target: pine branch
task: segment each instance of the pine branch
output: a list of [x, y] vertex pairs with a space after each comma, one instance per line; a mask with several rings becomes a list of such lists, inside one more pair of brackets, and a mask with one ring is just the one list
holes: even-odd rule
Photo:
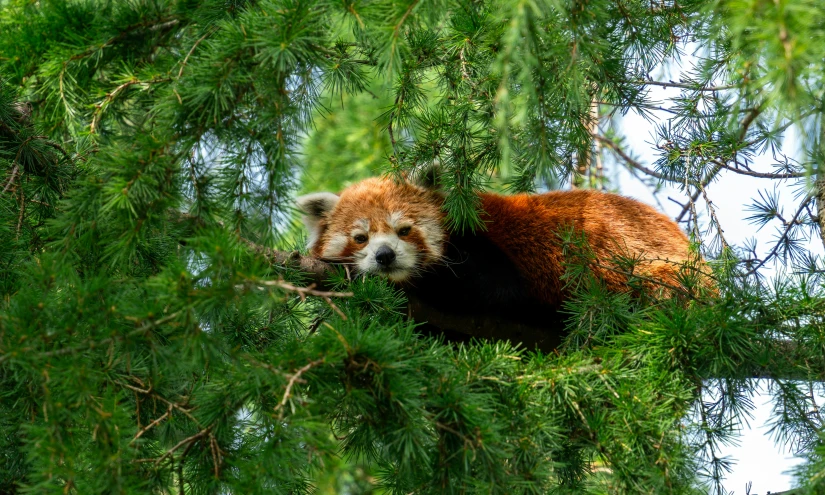
[[[157, 320], [148, 321], [140, 327], [125, 334], [112, 337], [100, 340], [89, 340], [75, 346], [67, 347], [37, 354], [37, 358], [44, 358], [60, 356], [81, 352], [85, 350], [92, 349], [113, 343], [117, 341], [124, 340], [140, 335], [177, 318], [183, 311], [178, 311]], [[0, 364], [7, 360], [14, 358], [19, 354], [26, 354], [37, 350], [31, 347], [27, 347], [0, 356]]]
[[732, 167], [722, 161], [714, 158], [711, 162], [723, 169], [739, 174], [753, 177], [780, 180], [795, 178], [801, 178], [805, 177], [805, 172], [771, 173], [764, 173]]
[[[698, 186], [689, 197], [689, 201], [684, 205], [682, 210], [675, 220], [679, 224], [683, 219], [686, 214], [694, 209], [695, 203], [701, 193], [701, 189]], [[699, 184], [704, 187], [711, 182], [721, 169], [715, 166]]]
[[206, 428], [191, 436], [184, 439], [179, 442], [166, 452], [160, 457], [152, 460], [156, 466], [158, 465], [165, 459], [172, 456], [176, 450], [185, 445], [189, 445], [201, 438], [208, 435], [211, 435], [211, 426]]
[[85, 50], [70, 57], [68, 61], [72, 61], [81, 59], [91, 55], [97, 51], [109, 47], [122, 40], [131, 34], [144, 28], [153, 31], [164, 29], [177, 25], [180, 21], [176, 16], [171, 16], [166, 18], [149, 20], [135, 24], [124, 29], [118, 34], [110, 38], [100, 45], [96, 46], [92, 46]]
[[217, 31], [217, 27], [213, 26], [200, 38], [195, 42], [183, 60], [176, 79], [180, 79], [190, 57], [201, 42], [216, 31]]
[[593, 134], [593, 138], [609, 147], [624, 160], [625, 163], [631, 167], [640, 171], [650, 176], [660, 179], [660, 180], [672, 182], [674, 180], [646, 167], [623, 151], [619, 145], [607, 137], [597, 134]]
[[301, 381], [301, 375], [314, 367], [325, 363], [325, 359], [323, 358], [309, 362], [308, 364], [302, 367], [290, 376], [282, 399], [274, 409], [275, 411], [279, 411], [279, 415], [278, 417], [279, 421], [283, 420], [283, 408], [291, 396], [291, 392], [296, 382]]
[[307, 297], [305, 296], [310, 295], [322, 298], [342, 319], [347, 320], [346, 316], [334, 303], [331, 298], [334, 297], [353, 297], [353, 292], [340, 292], [316, 290], [315, 288], [317, 284], [312, 284], [307, 287], [298, 287], [288, 283], [282, 279], [275, 281], [263, 281], [259, 284], [266, 286], [275, 286], [287, 291], [293, 292], [298, 294], [302, 301]]
[[167, 411], [162, 415], [141, 429], [133, 438], [130, 442], [130, 444], [134, 442], [140, 438], [144, 434], [149, 430], [160, 423], [167, 418], [171, 416], [171, 413], [174, 408], [173, 405], [169, 405]]
[[[428, 304], [408, 291], [408, 316], [417, 322], [426, 323], [424, 331], [439, 332], [454, 340], [466, 340], [470, 338], [487, 338], [518, 341], [528, 348], [534, 347], [550, 353], [561, 344], [563, 333], [563, 324], [550, 318], [548, 327], [541, 327], [516, 321], [508, 321], [497, 315], [485, 312], [481, 307], [475, 315], [459, 315], [447, 313]], [[269, 259], [271, 263], [284, 266], [291, 265], [311, 277], [313, 284], [313, 290], [325, 290], [327, 276], [333, 272], [333, 265], [309, 256], [303, 256], [296, 251], [284, 252], [260, 246], [247, 240], [243, 241], [255, 251]]]
[[711, 216], [711, 221], [712, 225], [715, 225], [717, 231], [723, 248], [728, 250], [730, 246], [723, 235], [724, 231], [719, 220], [712, 202], [708, 196], [706, 191], [705, 186], [700, 183], [698, 187], [705, 201], [706, 206]]
[[121, 84], [105, 96], [103, 100], [95, 105], [95, 111], [90, 126], [90, 134], [95, 134], [97, 125], [103, 113], [108, 106], [116, 97], [123, 90], [133, 85], [150, 85], [152, 84], [171, 81], [171, 78], [158, 78], [147, 81], [141, 81], [136, 78], [132, 78], [132, 79]]
[[6, 193], [12, 186], [17, 176], [19, 169], [19, 164], [16, 163], [11, 172], [11, 175], [2, 191], [2, 193]]
[[790, 221], [786, 223], [786, 228], [775, 243], [773, 248], [766, 257], [761, 260], [756, 266], [744, 274], [745, 277], [753, 274], [778, 253], [779, 248], [787, 238], [790, 232], [795, 226], [799, 225], [798, 217], [802, 213], [813, 199], [811, 196], [804, 201], [802, 203]]
[[733, 89], [741, 86], [739, 85], [706, 86], [694, 84], [670, 81], [666, 82], [647, 80], [641, 80], [632, 82], [644, 85], [650, 85], [671, 88], [676, 88], [687, 89], [695, 91], [710, 92]]

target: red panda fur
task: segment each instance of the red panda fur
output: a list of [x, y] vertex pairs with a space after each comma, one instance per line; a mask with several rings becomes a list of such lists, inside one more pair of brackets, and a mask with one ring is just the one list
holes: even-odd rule
[[[610, 260], [618, 254], [643, 260], [635, 268], [634, 273], [670, 284], [674, 283], [680, 264], [689, 258], [689, 240], [677, 224], [648, 205], [619, 195], [589, 190], [557, 191], [540, 194], [501, 195], [490, 193], [480, 193], [483, 228], [470, 235], [448, 232], [444, 226], [443, 198], [440, 193], [406, 182], [400, 183], [387, 179], [371, 178], [345, 189], [339, 197], [328, 193], [309, 195], [298, 199], [310, 232], [310, 246], [313, 256], [343, 263], [365, 263], [376, 253], [370, 241], [359, 244], [364, 238], [387, 239], [386, 243], [397, 250], [413, 253], [415, 269], [388, 277], [413, 287], [429, 287], [450, 294], [460, 291], [493, 291], [489, 299], [507, 305], [529, 298], [542, 305], [558, 307], [565, 298], [564, 281], [565, 259], [559, 233], [571, 228], [584, 235], [596, 259], [593, 272], [612, 291], [627, 291], [627, 274], [616, 268]], [[467, 279], [452, 290], [448, 278]], [[418, 280], [441, 277], [429, 285]], [[464, 255], [471, 261], [465, 266]], [[397, 222], [405, 223], [399, 230]]]
[[551, 191], [537, 196], [524, 194], [508, 196], [486, 193], [481, 195], [485, 235], [511, 259], [530, 284], [531, 293], [538, 299], [546, 303], [557, 305], [563, 297], [564, 258], [558, 233], [571, 226], [578, 233], [584, 234], [597, 263], [591, 268], [612, 292], [626, 290], [627, 274], [613, 265], [610, 260], [618, 255], [642, 259], [635, 267], [636, 273], [669, 284], [674, 284], [679, 265], [689, 258], [689, 240], [676, 223], [647, 205], [623, 196], [593, 190]]

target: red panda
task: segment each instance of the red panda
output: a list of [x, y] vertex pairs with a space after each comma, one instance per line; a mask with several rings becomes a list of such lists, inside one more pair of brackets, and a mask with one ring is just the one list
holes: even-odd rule
[[627, 290], [627, 275], [609, 262], [617, 253], [643, 260], [633, 269], [650, 279], [673, 283], [680, 264], [689, 258], [689, 240], [676, 223], [647, 205], [619, 195], [590, 190], [557, 191], [540, 194], [501, 195], [490, 193], [480, 194], [484, 230], [462, 234], [445, 230], [442, 194], [408, 182], [399, 183], [388, 179], [371, 178], [346, 188], [339, 196], [328, 192], [310, 194], [297, 199], [309, 236], [309, 249], [315, 257], [334, 262], [349, 264], [358, 272], [379, 274], [412, 290], [434, 302], [452, 306], [458, 304], [468, 310], [496, 307], [514, 311], [524, 308], [559, 308], [565, 297], [564, 283], [565, 261], [558, 232], [571, 227], [585, 236], [597, 260], [592, 272], [612, 291]]

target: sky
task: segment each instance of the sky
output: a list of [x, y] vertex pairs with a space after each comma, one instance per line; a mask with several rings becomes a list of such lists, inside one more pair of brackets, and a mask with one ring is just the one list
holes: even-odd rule
[[[775, 444], [768, 434], [767, 425], [771, 410], [770, 395], [767, 391], [769, 380], [759, 380], [760, 392], [752, 398], [755, 405], [753, 417], [741, 432], [738, 446], [727, 446], [722, 453], [738, 461], [724, 483], [724, 489], [737, 495], [745, 494], [747, 484], [751, 482], [750, 495], [761, 495], [793, 488], [793, 477], [787, 472], [800, 461], [785, 449]], [[786, 181], [773, 181], [726, 172], [705, 189], [714, 206], [726, 240], [732, 245], [742, 246], [748, 238], [757, 238], [760, 255], [766, 254], [777, 232], [772, 224], [759, 229], [745, 219], [751, 214], [745, 208], [758, 194], [759, 190], [772, 189], [775, 183], [779, 192], [780, 202], [791, 217], [795, 211], [795, 189]], [[615, 118], [611, 124], [625, 139], [622, 149], [648, 168], [653, 168], [656, 121], [650, 122], [633, 112]], [[655, 200], [649, 188], [625, 170], [620, 170], [615, 178], [621, 193], [652, 205], [673, 218], [681, 211], [681, 206], [666, 198], [670, 197], [683, 203], [686, 197], [676, 189], [668, 188], [659, 193], [659, 201]], [[679, 96], [680, 89], [653, 87], [650, 96], [665, 108], [669, 106], [668, 99]], [[773, 157], [769, 154], [754, 158], [753, 171], [772, 172]], [[783, 150], [790, 156], [794, 156], [799, 145], [795, 133], [790, 131], [783, 145]], [[660, 70], [658, 81], [678, 80], [678, 66]], [[825, 255], [822, 242], [814, 237], [808, 241], [808, 249], [815, 254]], [[669, 114], [654, 110], [653, 115], [663, 122]], [[775, 272], [776, 267], [766, 265], [762, 270], [769, 275]], [[682, 61], [682, 67], [691, 62], [689, 57]]]

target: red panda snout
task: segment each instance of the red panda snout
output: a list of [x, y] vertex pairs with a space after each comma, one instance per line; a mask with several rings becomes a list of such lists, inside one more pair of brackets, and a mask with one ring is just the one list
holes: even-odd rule
[[385, 245], [376, 250], [375, 255], [376, 262], [383, 267], [391, 267], [396, 258], [395, 252], [389, 247]]
[[416, 246], [394, 233], [390, 234], [379, 234], [371, 235], [369, 241], [365, 247], [354, 254], [354, 258], [358, 271], [362, 273], [375, 273], [386, 277], [396, 282], [404, 281], [420, 270], [421, 256]]

